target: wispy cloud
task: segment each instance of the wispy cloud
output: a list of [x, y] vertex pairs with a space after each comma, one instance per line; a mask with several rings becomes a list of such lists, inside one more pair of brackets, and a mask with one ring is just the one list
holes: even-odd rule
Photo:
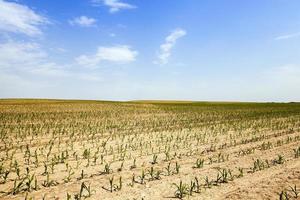
[[92, 55], [82, 55], [78, 57], [75, 59], [78, 64], [83, 66], [90, 67], [95, 67], [101, 63], [99, 62], [106, 61], [117, 63], [127, 63], [135, 61], [137, 54], [138, 56], [138, 51], [132, 50], [130, 46], [124, 45], [118, 45], [120, 46], [102, 47], [98, 47], [96, 54]]
[[4, 43], [0, 43], [0, 70], [13, 71], [21, 71], [32, 72], [36, 73], [39, 72], [43, 75], [49, 74], [48, 75], [64, 76], [68, 73], [64, 71], [63, 67], [59, 67], [56, 63], [49, 61], [47, 52], [44, 51], [38, 44], [30, 42], [20, 42], [11, 41]]
[[40, 28], [40, 26], [48, 23], [50, 22], [44, 17], [38, 14], [34, 11], [28, 7], [15, 2], [10, 2], [2, 0], [0, 0], [0, 31], [9, 32], [20, 33], [25, 34], [29, 36], [33, 36], [40, 35], [42, 32]]
[[20, 42], [11, 41], [4, 43], [0, 43], [0, 68], [24, 67], [36, 65], [40, 64], [40, 63], [47, 55], [40, 47], [38, 44], [30, 42]]
[[69, 23], [72, 25], [77, 25], [83, 27], [91, 27], [96, 25], [94, 24], [98, 21], [96, 19], [85, 16], [79, 16], [81, 17], [77, 17], [71, 20], [69, 20]]
[[4, 43], [0, 43], [0, 74], [15, 74], [18, 72], [23, 75], [26, 74], [36, 75], [45, 77], [57, 78], [66, 77], [90, 81], [100, 81], [99, 77], [93, 74], [89, 73], [79, 73], [73, 71], [69, 64], [60, 65], [55, 62], [51, 61], [46, 51], [44, 51], [42, 47], [36, 43], [30, 42], [23, 42], [9, 41]]
[[299, 37], [300, 36], [300, 32], [295, 33], [289, 34], [279, 36], [274, 39], [276, 40], [283, 40], [292, 38]]
[[132, 5], [128, 3], [123, 2], [120, 0], [92, 0], [92, 3], [97, 6], [103, 4], [104, 4], [104, 5], [109, 7], [109, 12], [111, 13], [115, 13], [121, 10], [126, 9], [131, 9], [138, 8], [134, 5]]
[[155, 61], [156, 64], [167, 64], [171, 55], [171, 51], [175, 45], [177, 40], [182, 37], [186, 35], [188, 33], [183, 29], [179, 28], [174, 30], [173, 30], [170, 35], [169, 35], [165, 38], [165, 42], [160, 46], [160, 51], [158, 57], [158, 61]]

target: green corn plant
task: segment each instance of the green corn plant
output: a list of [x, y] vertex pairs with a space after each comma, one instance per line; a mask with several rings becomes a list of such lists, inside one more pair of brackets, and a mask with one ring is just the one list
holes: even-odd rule
[[92, 193], [90, 185], [86, 185], [85, 182], [82, 182], [79, 194], [79, 199], [84, 198], [91, 197]]
[[122, 189], [123, 181], [122, 183], [122, 178], [120, 175], [119, 180], [119, 184], [117, 185], [118, 184], [114, 184], [114, 177], [113, 175], [110, 179], [109, 177], [109, 187], [108, 189], [104, 187], [101, 187], [104, 189], [112, 193], [112, 192], [121, 190]]
[[212, 181], [209, 181], [209, 179], [207, 175], [205, 178], [205, 185], [207, 188], [211, 188], [212, 184]]
[[148, 169], [148, 174], [150, 175], [150, 179], [148, 180], [152, 181], [155, 180], [159, 180], [160, 178], [161, 171], [155, 171], [153, 167], [151, 167], [149, 171]]
[[204, 165], [204, 159], [197, 159], [194, 167], [192, 168], [202, 168]]
[[265, 168], [264, 162], [259, 159], [258, 159], [254, 161], [252, 171], [253, 172], [257, 171], [262, 170]]
[[197, 177], [195, 177], [195, 191], [193, 192], [200, 193], [201, 190], [201, 186]]
[[165, 160], [163, 161], [170, 161], [171, 160], [170, 157], [169, 151], [165, 152]]
[[131, 183], [129, 183], [127, 184], [131, 187], [133, 187], [135, 182], [136, 182], [135, 178], [135, 174], [133, 174], [131, 179]]
[[83, 158], [86, 159], [90, 158], [90, 149], [85, 149], [83, 153]]
[[35, 180], [33, 189], [37, 191], [39, 189], [38, 185], [38, 181], [36, 175], [35, 177], [34, 181]]
[[139, 176], [138, 177], [140, 180], [139, 184], [140, 183], [141, 184], [145, 184], [145, 181], [146, 175], [144, 170], [142, 170], [142, 174]]
[[75, 173], [70, 167], [70, 171], [69, 169], [68, 174], [64, 179], [65, 184], [66, 183], [70, 182], [72, 175], [76, 174]]
[[32, 186], [31, 186], [34, 179], [34, 175], [30, 176], [27, 176], [26, 178], [27, 182], [26, 180], [25, 185], [26, 186], [25, 191], [31, 192]]
[[222, 183], [222, 177], [220, 173], [218, 171], [216, 179], [214, 182], [215, 185], [219, 185], [217, 184]]
[[240, 178], [244, 176], [244, 169], [242, 168], [238, 168], [239, 173], [237, 177]]
[[110, 169], [110, 164], [106, 163], [104, 167], [104, 172], [103, 170], [102, 174], [110, 174], [112, 171], [111, 167]]
[[52, 180], [51, 181], [48, 173], [47, 176], [47, 177], [45, 181], [43, 181], [42, 185], [45, 187], [49, 187], [54, 186], [58, 184], [56, 181]]
[[155, 172], [153, 167], [151, 167], [149, 171], [148, 169], [148, 174], [150, 175], [150, 179], [148, 180], [154, 180], [154, 176]]
[[299, 147], [295, 149], [293, 149], [294, 153], [294, 157], [297, 158], [299, 158], [300, 156], [300, 147]]
[[19, 180], [20, 178], [20, 168], [18, 166], [16, 169], [16, 173], [18, 177]]
[[268, 159], [266, 159], [265, 162], [265, 168], [270, 168], [271, 165]]
[[293, 196], [296, 200], [299, 196], [299, 190], [298, 190], [296, 185], [292, 186], [290, 186], [291, 191], [293, 194]]
[[101, 164], [103, 164], [104, 160], [104, 155], [102, 153], [100, 156]]
[[178, 174], [179, 174], [180, 166], [176, 161], [175, 166], [175, 173]]
[[189, 193], [189, 194], [191, 197], [196, 187], [196, 183], [192, 180], [191, 179], [190, 186], [188, 187]]
[[113, 177], [109, 178], [110, 192], [113, 192], [114, 188], [112, 187], [114, 186], [113, 183], [114, 177], [112, 176]]
[[54, 174], [54, 170], [55, 164], [54, 160], [52, 159], [50, 167], [51, 169], [51, 173]]
[[119, 184], [116, 188], [117, 190], [121, 190], [123, 185], [122, 178], [122, 176], [120, 176], [119, 179]]
[[282, 155], [278, 155], [278, 158], [273, 160], [273, 163], [276, 164], [283, 164], [285, 161], [284, 157]]
[[80, 180], [84, 179], [85, 174], [84, 176], [84, 170], [81, 170], [81, 173], [79, 178], [77, 179]]
[[153, 164], [151, 165], [157, 164], [157, 159], [158, 157], [155, 153], [152, 158], [151, 164]]
[[70, 195], [67, 191], [67, 200], [71, 200], [72, 198], [71, 193]]
[[44, 163], [44, 172], [41, 174], [44, 176], [48, 174], [48, 167], [45, 161]]
[[161, 176], [159, 176], [163, 173], [161, 172], [163, 171], [157, 170], [154, 177], [155, 180], [160, 180], [161, 178]]
[[288, 194], [287, 191], [281, 191], [279, 195], [279, 200], [289, 200], [290, 199]]
[[170, 161], [167, 166], [168, 167], [165, 167], [167, 174], [165, 175], [170, 176], [172, 174], [171, 165]]
[[10, 175], [10, 170], [5, 170], [4, 174], [2, 175], [3, 181], [2, 183], [6, 183], [6, 182], [8, 178], [9, 173]]
[[35, 160], [34, 164], [35, 162], [35, 165], [36, 169], [39, 165], [39, 162], [38, 157], [37, 150], [35, 150], [35, 155], [34, 153]]
[[224, 155], [221, 153], [219, 153], [217, 157], [217, 161], [218, 163], [223, 162], [224, 162], [225, 158], [224, 160]]
[[217, 182], [224, 183], [228, 183], [228, 181], [233, 179], [231, 170], [223, 169], [219, 169], [218, 172], [217, 181], [215, 182], [219, 183]]
[[14, 185], [12, 191], [10, 192], [9, 193], [13, 195], [15, 195], [19, 193], [19, 191], [20, 193], [24, 185], [24, 183], [26, 178], [25, 178], [21, 180], [20, 180], [19, 184], [16, 179], [14, 182]]
[[188, 185], [184, 184], [181, 179], [179, 183], [179, 184], [174, 183], [172, 184], [176, 187], [176, 191], [174, 192], [174, 196], [179, 199], [183, 199], [189, 192]]
[[133, 163], [130, 167], [130, 169], [132, 169], [136, 168], [136, 158], [134, 158]]

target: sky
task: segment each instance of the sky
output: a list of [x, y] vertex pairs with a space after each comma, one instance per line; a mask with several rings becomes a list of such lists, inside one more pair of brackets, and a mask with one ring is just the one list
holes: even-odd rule
[[126, 100], [155, 99], [160, 100], [235, 101], [300, 101], [300, 0], [294, 0], [137, 0], [19, 0], [0, 0], [0, 98], [50, 98], [73, 99]]

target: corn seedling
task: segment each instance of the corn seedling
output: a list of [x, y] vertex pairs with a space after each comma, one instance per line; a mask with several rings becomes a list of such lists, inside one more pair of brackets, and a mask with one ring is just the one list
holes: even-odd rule
[[238, 168], [239, 173], [237, 177], [239, 178], [244, 176], [244, 169], [242, 168]]
[[179, 184], [173, 183], [173, 184], [176, 188], [176, 190], [174, 194], [175, 197], [181, 199], [182, 199], [189, 193], [189, 189], [188, 185], [185, 184], [180, 180]]
[[[205, 178], [205, 185], [207, 188], [211, 188], [212, 184], [212, 180], [211, 182], [209, 179], [207, 175]], [[219, 174], [218, 173], [218, 175], [219, 175]], [[218, 178], [217, 179], [218, 181]]]
[[299, 190], [298, 190], [296, 185], [292, 186], [290, 186], [290, 189], [292, 193], [294, 198], [297, 199], [299, 196]]
[[139, 176], [138, 177], [140, 180], [139, 184], [140, 183], [141, 184], [145, 184], [145, 179], [146, 175], [144, 170], [142, 170], [142, 174]]
[[152, 158], [151, 164], [153, 164], [151, 165], [157, 164], [157, 159], [158, 157], [155, 153]]
[[166, 171], [166, 175], [169, 176], [172, 174], [171, 165], [170, 161], [167, 166], [166, 168], [165, 166]]
[[110, 164], [106, 163], [104, 167], [104, 172], [103, 170], [102, 174], [110, 174], [112, 171], [111, 167], [110, 169]]
[[197, 159], [195, 164], [194, 168], [202, 168], [204, 164], [204, 159]]
[[133, 163], [130, 167], [130, 169], [132, 169], [136, 168], [136, 159], [134, 157]]
[[273, 163], [276, 164], [283, 164], [285, 161], [284, 157], [282, 155], [278, 155], [278, 158], [273, 160]]
[[56, 181], [52, 180], [51, 181], [48, 173], [47, 175], [47, 176], [46, 180], [41, 184], [45, 187], [49, 187], [54, 186], [58, 184]]
[[293, 149], [294, 153], [294, 157], [297, 158], [299, 158], [300, 156], [300, 147], [299, 147], [295, 149]]
[[175, 173], [178, 174], [179, 174], [180, 166], [176, 161], [175, 166]]
[[80, 198], [78, 199], [84, 198], [91, 197], [92, 193], [90, 185], [86, 185], [84, 181], [83, 183], [82, 181], [80, 190], [79, 194], [77, 194], [75, 195], [75, 199], [78, 198], [76, 199]]
[[279, 200], [289, 200], [290, 199], [288, 194], [287, 191], [281, 191], [279, 195]]

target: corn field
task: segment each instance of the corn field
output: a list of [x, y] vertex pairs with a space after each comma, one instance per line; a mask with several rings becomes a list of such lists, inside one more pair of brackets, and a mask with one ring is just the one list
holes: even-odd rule
[[199, 102], [162, 102], [156, 101], [122, 102], [49, 100], [0, 100], [0, 199], [64, 199], [68, 200], [89, 199], [126, 199], [130, 200], [167, 199], [299, 199], [300, 177], [300, 103], [221, 103]]

